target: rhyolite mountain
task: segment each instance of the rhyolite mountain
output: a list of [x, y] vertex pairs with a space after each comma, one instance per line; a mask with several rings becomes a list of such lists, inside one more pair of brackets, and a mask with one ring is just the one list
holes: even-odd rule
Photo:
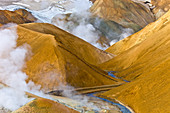
[[95, 4], [90, 8], [91, 13], [94, 15], [94, 19], [95, 17], [99, 17], [100, 19], [100, 24], [97, 24], [97, 26], [93, 20], [92, 22], [97, 29], [101, 32], [103, 37], [107, 37], [108, 42], [110, 42], [113, 40], [114, 40], [118, 41], [122, 39], [121, 35], [125, 33], [129, 34], [129, 35], [134, 33], [140, 30], [148, 24], [155, 21], [155, 17], [151, 11], [149, 7], [147, 7], [144, 3], [140, 2], [136, 2], [131, 0], [97, 0], [93, 3]]
[[24, 70], [28, 76], [28, 81], [31, 80], [36, 84], [40, 85], [44, 90], [49, 91], [57, 89], [58, 85], [60, 84], [66, 85], [70, 85], [76, 87], [80, 87], [95, 86], [111, 84], [118, 83], [122, 81], [111, 77], [104, 71], [95, 66], [99, 64], [107, 61], [113, 57], [113, 55], [102, 50], [98, 49], [90, 44], [79, 38], [71, 34], [52, 25], [45, 23], [37, 23], [21, 24], [24, 23], [32, 22], [36, 20], [29, 12], [25, 10], [19, 9], [20, 10], [13, 11], [1, 10], [2, 24], [13, 23], [19, 24], [17, 28], [18, 39], [17, 42], [18, 46], [22, 45], [26, 43], [30, 46], [30, 50], [34, 54], [30, 58], [26, 63], [26, 67]]
[[170, 92], [169, 90], [170, 86], [170, 77], [169, 79], [170, 72], [169, 67], [170, 69], [170, 33], [169, 35], [170, 27], [170, 11], [163, 16], [155, 22], [150, 24], [140, 31], [125, 39], [117, 43], [108, 49], [107, 51], [116, 55], [117, 56], [110, 60], [100, 65], [101, 69], [108, 70], [116, 71], [114, 74], [119, 77], [127, 80], [132, 82], [123, 85], [117, 88], [113, 88], [113, 89], [101, 95], [108, 98], [112, 99], [116, 99], [122, 102], [133, 109], [136, 113], [148, 113], [152, 112], [157, 113], [168, 113], [170, 109], [170, 100], [169, 102]]
[[107, 61], [113, 57], [110, 53], [100, 50], [88, 43], [81, 39], [77, 37], [52, 25], [44, 23], [31, 23], [29, 24], [22, 24], [17, 26], [18, 41], [17, 39], [18, 46], [25, 44], [25, 43], [29, 45], [33, 54], [30, 58], [26, 63], [26, 67], [24, 70], [28, 76], [28, 80], [32, 80], [36, 84], [41, 85], [41, 87], [47, 91], [56, 90], [58, 85], [70, 85], [76, 87], [82, 87], [95, 86], [119, 83], [121, 81], [108, 76], [106, 72], [95, 66], [95, 65], [100, 64]]
[[[170, 109], [170, 90], [169, 92], [170, 84], [170, 77], [169, 79], [170, 71], [169, 69], [170, 65], [170, 21], [169, 0], [159, 1], [161, 0], [152, 0], [151, 3], [156, 7], [152, 10], [151, 10], [143, 4], [129, 0], [92, 0], [94, 4], [91, 9], [93, 16], [91, 19], [91, 23], [95, 25], [94, 20], [99, 17], [100, 19], [100, 26], [96, 26], [103, 34], [104, 39], [109, 36], [110, 39], [118, 38], [124, 29], [129, 28], [133, 29], [136, 33], [118, 42], [104, 51], [98, 49], [90, 44], [79, 38], [53, 25], [45, 23], [32, 23], [37, 20], [32, 14], [25, 10], [21, 9], [12, 12], [6, 10], [0, 11], [0, 26], [11, 22], [17, 24], [17, 35], [18, 33], [17, 47], [26, 43], [32, 53], [27, 60], [23, 70], [28, 76], [27, 83], [30, 79], [37, 85], [41, 85], [41, 88], [46, 92], [57, 90], [59, 85], [70, 85], [76, 88], [114, 84], [121, 84], [121, 86], [116, 87], [106, 92], [97, 95], [112, 100], [116, 100], [131, 108], [135, 113], [168, 113]], [[63, 113], [67, 112], [76, 113], [78, 112], [64, 105], [52, 100], [41, 98], [35, 95], [33, 100], [20, 108], [13, 112], [18, 113], [29, 112], [59, 112]], [[117, 78], [110, 77], [106, 71], [113, 71], [113, 73]], [[31, 7], [34, 9], [40, 9], [41, 7]], [[125, 83], [122, 79], [130, 82]], [[8, 87], [3, 84], [0, 83], [4, 87]], [[157, 22], [153, 22], [158, 18]], [[108, 31], [112, 33], [108, 35]], [[7, 1], [5, 4], [9, 4]], [[27, 95], [30, 96], [27, 91]]]
[[[110, 42], [114, 40], [115, 42], [121, 40], [121, 39], [126, 37], [131, 34], [138, 31], [144, 27], [148, 24], [155, 21], [155, 17], [154, 15], [148, 6], [142, 2], [137, 2], [129, 0], [95, 0], [93, 5], [90, 9], [91, 14], [89, 21], [100, 33], [99, 35], [100, 37], [97, 43], [101, 44], [104, 48], [107, 44], [107, 46], [110, 46], [111, 43]], [[65, 13], [61, 16], [65, 18], [60, 19], [67, 25], [70, 21], [76, 22], [73, 24], [80, 24], [73, 19], [77, 18], [84, 18], [82, 17], [76, 17], [76, 15], [70, 15], [73, 13], [69, 13], [65, 14]], [[54, 24], [58, 23], [56, 18], [57, 18], [62, 15], [56, 15], [52, 20], [53, 24]], [[122, 36], [126, 33], [127, 36]]]
[[135, 2], [131, 0], [96, 0], [94, 4], [91, 8], [91, 11], [93, 14], [105, 19], [105, 20], [109, 20], [116, 23], [121, 25], [122, 26], [126, 28], [130, 28], [134, 30], [134, 31], [138, 31], [144, 27], [148, 24], [156, 20], [154, 16], [150, 10], [140, 3]]

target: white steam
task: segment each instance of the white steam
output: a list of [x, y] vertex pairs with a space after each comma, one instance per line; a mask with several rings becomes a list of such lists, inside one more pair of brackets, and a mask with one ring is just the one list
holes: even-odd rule
[[89, 13], [89, 11], [88, 11], [92, 5], [92, 4], [93, 3], [88, 0], [74, 0], [73, 5], [74, 9], [75, 7], [75, 12], [80, 14], [81, 15], [86, 14], [84, 13]]
[[4, 88], [0, 89], [0, 98], [1, 96], [0, 101], [0, 105], [1, 109], [2, 107], [12, 111], [17, 109], [28, 102], [32, 100], [30, 98], [29, 100], [26, 96], [24, 91], [23, 90], [19, 91], [17, 89], [9, 88]]
[[12, 111], [18, 109], [18, 108], [32, 100], [33, 99], [27, 98], [27, 95], [25, 95], [25, 91], [35, 94], [39, 95], [44, 96], [42, 92], [40, 90], [39, 92], [40, 86], [35, 86], [35, 84], [31, 81], [28, 82], [30, 83], [26, 83], [27, 76], [22, 70], [25, 65], [25, 60], [28, 53], [28, 47], [26, 44], [22, 46], [18, 47], [17, 46], [17, 41], [16, 43], [17, 37], [16, 28], [13, 24], [12, 27], [8, 28], [4, 28], [0, 29], [0, 74], [0, 84], [2, 83], [6, 85], [8, 86], [6, 86], [0, 87], [0, 108], [4, 108], [8, 109]]
[[109, 109], [107, 110], [111, 109], [109, 108], [107, 103], [105, 103], [105, 104], [101, 102], [100, 105], [100, 106], [95, 103], [96, 102], [91, 102], [90, 97], [89, 97], [85, 95], [81, 95], [77, 93], [79, 92], [74, 92], [75, 90], [75, 88], [71, 86], [67, 85], [64, 85], [61, 83], [58, 88], [59, 90], [63, 90], [62, 95], [74, 100], [78, 102], [79, 102], [79, 106], [82, 107], [86, 107], [87, 110], [92, 111], [90, 110], [95, 111], [101, 111], [103, 109]]
[[[103, 35], [101, 35], [102, 33], [95, 27], [99, 27], [100, 25], [101, 20], [96, 18], [97, 19], [94, 19], [95, 26], [90, 22], [92, 18], [92, 15], [89, 10], [93, 3], [88, 0], [74, 0], [74, 2], [72, 2], [72, 7], [74, 7], [74, 9], [72, 13], [66, 15], [60, 14], [57, 15], [53, 18], [52, 23], [64, 30], [69, 32], [74, 35], [90, 43], [96, 47], [103, 50], [107, 49], [109, 46], [106, 44], [101, 45], [99, 42], [100, 42], [100, 37]], [[129, 28], [123, 29], [124, 28], [120, 29], [122, 32], [122, 33], [118, 38], [113, 39], [110, 43], [110, 45], [112, 45], [120, 40], [121, 40], [127, 37], [132, 34], [133, 34], [133, 30]], [[114, 34], [114, 31], [110, 31], [113, 33], [110, 34]], [[110, 39], [105, 39], [108, 40]], [[114, 38], [114, 36], [112, 37]], [[109, 32], [108, 33], [109, 35]]]
[[121, 40], [133, 34], [134, 32], [132, 29], [128, 28], [124, 29], [123, 29], [122, 33], [119, 37], [119, 39], [113, 39], [110, 43], [110, 45], [112, 45]]
[[27, 91], [28, 89], [27, 83], [24, 81], [27, 79], [27, 75], [23, 72], [22, 73], [22, 69], [24, 65], [27, 51], [25, 47], [25, 46], [20, 47], [16, 47], [16, 44], [17, 36], [15, 27], [14, 27], [10, 29], [4, 29], [0, 30], [0, 72], [0, 81], [5, 84], [9, 86], [8, 88], [3, 87], [5, 88], [0, 89], [0, 107], [3, 107], [12, 110], [14, 110], [31, 100], [27, 98], [24, 91]]
[[[129, 31], [127, 30], [120, 29], [121, 32], [123, 32], [122, 35], [113, 30], [106, 32], [106, 34], [102, 34], [104, 32], [99, 30], [101, 29], [97, 28], [101, 25], [101, 20], [97, 19], [93, 19], [92, 15], [89, 10], [92, 5], [93, 5], [91, 1], [87, 0], [15, 0], [10, 0], [12, 1], [16, 1], [11, 3], [11, 5], [0, 7], [0, 9], [7, 10], [12, 10], [19, 9], [19, 8], [23, 9], [23, 8], [31, 12], [38, 20], [38, 22], [51, 23], [69, 32], [74, 35], [75, 35], [84, 40], [90, 43], [96, 47], [104, 50], [108, 48], [111, 45], [122, 39], [122, 37], [124, 38], [129, 35], [125, 35], [125, 34], [129, 34]], [[103, 40], [103, 35], [105, 39]], [[124, 31], [128, 31], [127, 33]], [[6, 1], [11, 1], [9, 0], [8, 0]], [[95, 25], [92, 24], [96, 23], [95, 24]], [[109, 35], [109, 37], [106, 36]]]
[[[92, 15], [89, 11], [90, 7], [92, 6], [92, 2], [91, 2], [88, 0], [75, 0], [72, 4], [73, 8], [74, 6], [74, 11], [70, 14], [68, 18], [66, 16], [68, 15], [56, 15], [53, 19], [52, 23], [55, 24], [62, 29], [63, 29], [86, 41], [90, 43], [98, 48], [102, 49], [106, 49], [107, 48], [103, 48], [99, 43], [96, 42], [100, 39], [100, 33], [90, 22], [90, 18]], [[67, 18], [67, 21], [63, 20], [66, 18]]]

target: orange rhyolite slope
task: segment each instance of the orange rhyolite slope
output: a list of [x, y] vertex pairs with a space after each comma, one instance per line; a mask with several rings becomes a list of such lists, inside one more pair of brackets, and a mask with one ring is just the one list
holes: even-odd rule
[[79, 113], [79, 112], [67, 107], [67, 106], [64, 105], [56, 102], [52, 100], [42, 98], [38, 98], [28, 103], [12, 113]]
[[18, 45], [23, 45], [21, 44], [27, 43], [30, 47], [33, 54], [27, 62], [27, 66], [24, 71], [26, 72], [29, 77], [29, 80], [31, 80], [37, 84], [40, 84], [46, 91], [53, 90], [57, 89], [57, 86], [62, 83], [76, 87], [83, 87], [103, 85], [110, 84], [118, 83], [119, 80], [114, 79], [108, 76], [106, 72], [94, 66], [103, 62], [107, 61], [113, 57], [108, 53], [98, 49], [86, 42], [79, 38], [52, 25], [43, 23], [32, 23], [30, 24], [25, 24], [19, 25], [17, 30], [19, 38], [18, 39]]
[[[118, 43], [118, 45], [123, 47], [124, 49], [117, 48], [121, 50], [116, 57], [111, 60], [100, 65], [101, 69], [117, 71], [115, 75], [131, 81], [131, 82], [121, 86], [113, 89], [101, 95], [113, 99], [117, 99], [122, 102], [131, 107], [135, 112], [140, 113], [168, 113], [170, 109], [170, 100], [169, 102], [170, 94], [170, 76], [169, 78], [170, 72], [170, 32], [169, 34], [170, 28], [170, 11], [169, 11], [157, 21], [149, 25], [142, 30], [126, 39], [122, 40], [122, 43]], [[112, 52], [112, 47], [108, 50]], [[143, 40], [144, 41], [140, 41], [140, 39]], [[115, 45], [114, 47], [116, 47], [116, 43]]]

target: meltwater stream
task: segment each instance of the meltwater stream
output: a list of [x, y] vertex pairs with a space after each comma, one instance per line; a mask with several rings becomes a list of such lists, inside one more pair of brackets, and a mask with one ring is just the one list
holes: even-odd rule
[[115, 71], [110, 71], [109, 70], [108, 75], [114, 78], [120, 79], [126, 82], [131, 82], [126, 80], [125, 80], [121, 78], [117, 77], [113, 74]]
[[89, 94], [86, 96], [92, 97], [105, 101], [114, 105], [118, 106], [121, 112], [124, 113], [132, 113], [129, 109], [122, 105], [118, 103], [113, 102], [107, 99], [95, 96], [93, 95], [96, 93], [91, 93], [93, 94]]
[[[127, 108], [125, 108], [127, 107], [119, 103], [116, 103], [107, 99], [99, 97], [98, 97], [94, 95], [96, 93], [90, 93], [92, 94], [88, 94], [87, 96], [92, 97], [105, 101], [114, 105], [118, 106], [121, 112], [124, 113], [133, 113]], [[109, 71], [108, 74], [109, 75], [114, 78], [116, 78], [121, 79], [117, 77], [113, 74], [115, 71]], [[131, 81], [124, 80], [122, 81], [129, 82]]]

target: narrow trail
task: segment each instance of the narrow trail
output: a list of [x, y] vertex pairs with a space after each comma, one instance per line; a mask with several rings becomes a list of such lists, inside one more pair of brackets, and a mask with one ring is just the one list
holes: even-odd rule
[[[71, 92], [75, 94], [76, 95], [82, 95], [87, 94], [100, 92], [105, 91], [107, 91], [115, 87], [117, 87], [123, 84], [116, 84], [118, 85], [112, 84], [114, 85], [104, 85], [100, 86], [88, 87], [80, 88], [76, 88], [73, 90], [69, 90], [69, 92]], [[54, 90], [47, 93], [48, 94], [59, 96], [62, 96], [62, 92], [65, 90]]]
[[[96, 93], [104, 92], [114, 88], [115, 87], [121, 86], [122, 85], [126, 83], [122, 83], [120, 84], [105, 85], [99, 86], [90, 87], [78, 88], [73, 89], [75, 90], [70, 90], [73, 94], [78, 95], [85, 95], [89, 97], [91, 97], [102, 100], [103, 101], [107, 102], [113, 105], [118, 106], [118, 107], [122, 113], [134, 113], [131, 109], [120, 103], [111, 101], [107, 99], [95, 96]], [[62, 96], [63, 91], [61, 90], [56, 90], [54, 91], [48, 92], [48, 94], [53, 95]], [[108, 75], [114, 78], [121, 79], [117, 77], [113, 74], [114, 72], [115, 71], [110, 71], [109, 70]], [[131, 81], [122, 80], [125, 81], [127, 83]]]

